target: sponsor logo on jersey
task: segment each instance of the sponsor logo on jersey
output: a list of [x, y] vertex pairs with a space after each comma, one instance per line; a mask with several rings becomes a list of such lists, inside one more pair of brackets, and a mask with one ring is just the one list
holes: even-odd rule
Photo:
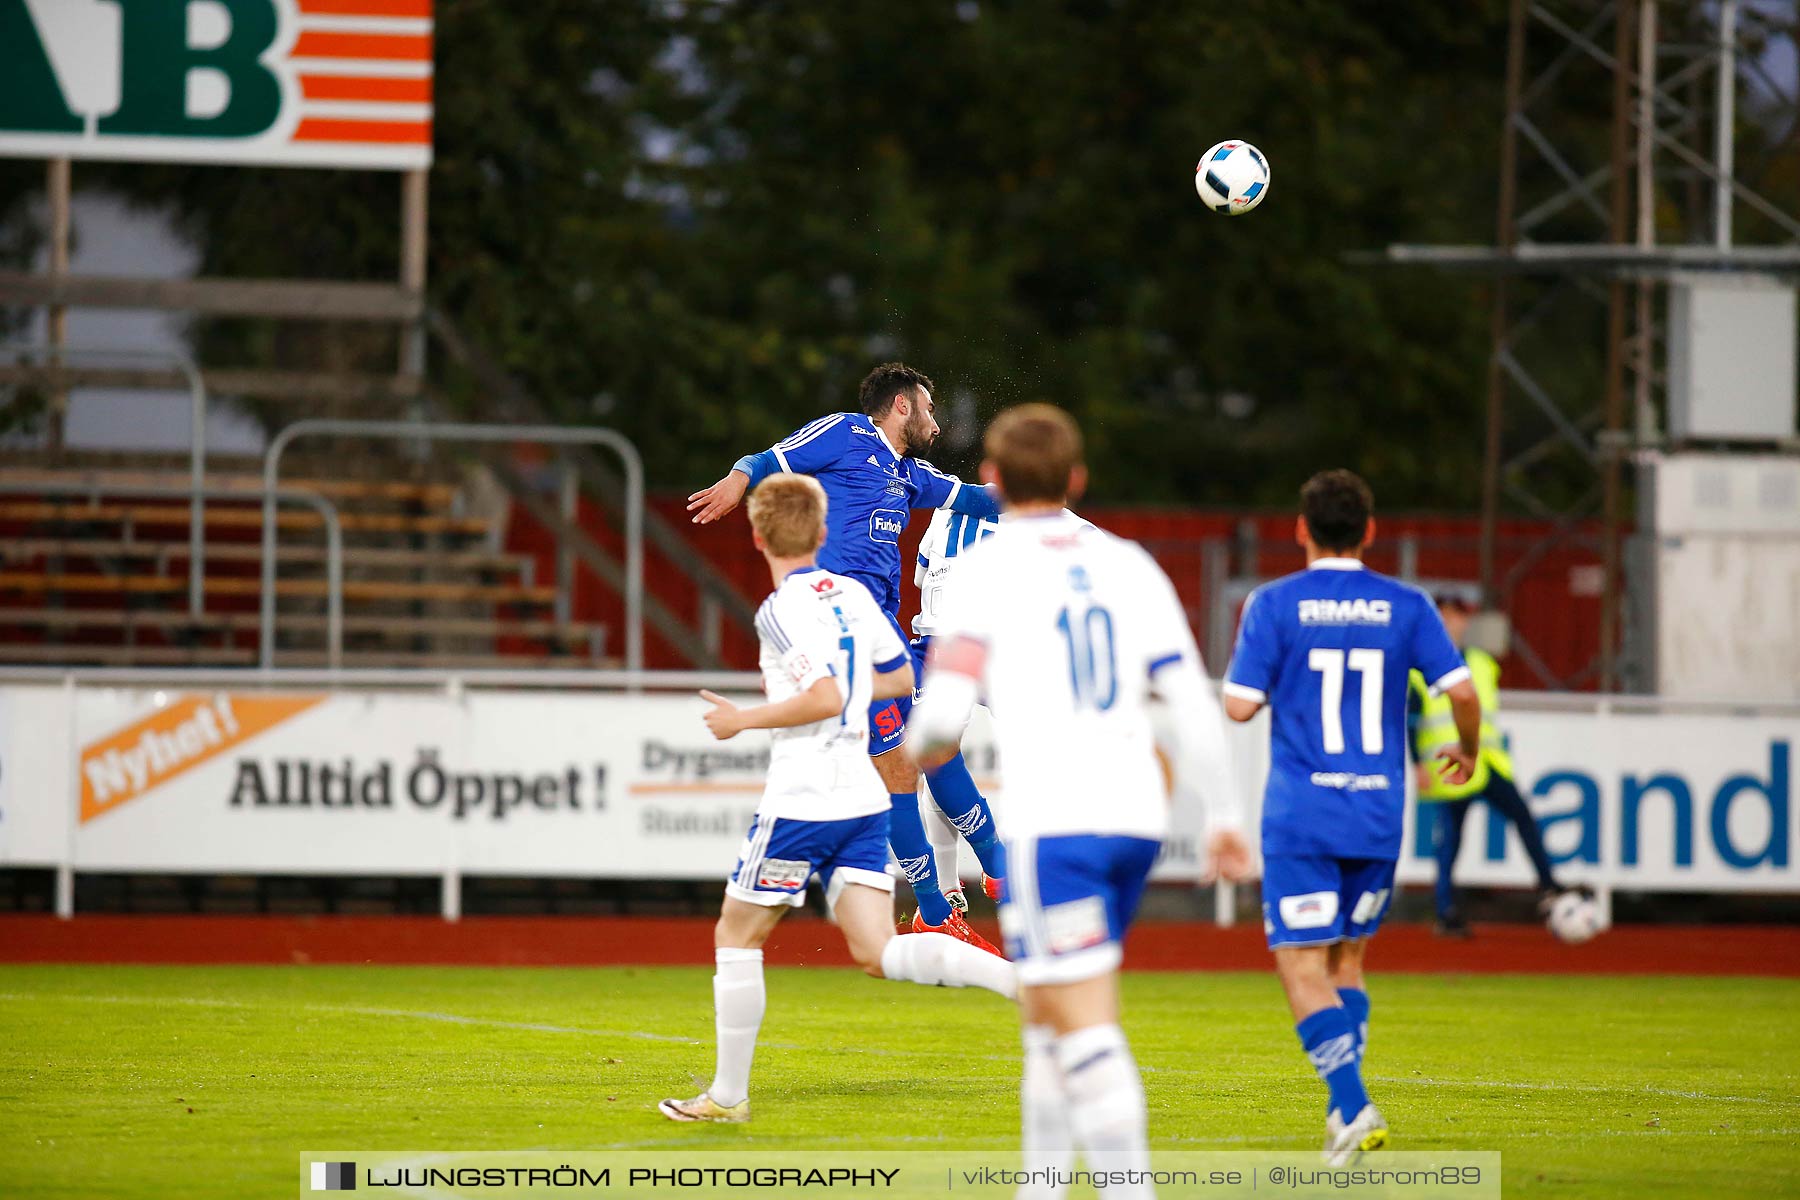
[[1391, 603], [1387, 600], [1356, 598], [1347, 600], [1333, 599], [1303, 599], [1298, 602], [1298, 615], [1302, 625], [1389, 625], [1391, 621]]
[[878, 543], [897, 544], [906, 524], [907, 515], [903, 510], [887, 509], [877, 509], [870, 515], [869, 534], [871, 540]]
[[1066, 954], [1102, 944], [1110, 938], [1104, 901], [1097, 895], [1043, 907], [1042, 913], [1046, 947], [1050, 954]]
[[1385, 775], [1360, 775], [1342, 772], [1315, 772], [1310, 777], [1310, 782], [1315, 786], [1354, 791], [1388, 790], [1392, 785], [1390, 779]]
[[903, 718], [896, 702], [891, 702], [874, 714], [877, 733], [884, 738], [893, 736], [899, 732], [903, 725]]
[[755, 884], [757, 888], [797, 892], [803, 889], [811, 873], [811, 861], [765, 859], [758, 870]]
[[1335, 892], [1321, 891], [1282, 897], [1278, 900], [1278, 911], [1282, 924], [1289, 930], [1315, 929], [1329, 927], [1337, 917], [1339, 909], [1339, 897]]
[[836, 587], [836, 581], [828, 575], [823, 577], [811, 586], [814, 591], [822, 594], [832, 590]]

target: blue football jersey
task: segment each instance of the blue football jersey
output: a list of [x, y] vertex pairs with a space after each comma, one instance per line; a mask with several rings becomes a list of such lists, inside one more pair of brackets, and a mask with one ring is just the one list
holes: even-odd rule
[[1439, 692], [1469, 675], [1431, 600], [1417, 588], [1368, 570], [1355, 558], [1325, 558], [1305, 570], [1259, 587], [1246, 602], [1225, 693], [1267, 704], [1271, 710], [1271, 764], [1261, 821], [1264, 855], [1396, 859], [1400, 851], [1405, 790], [1407, 680], [1415, 667]]
[[998, 515], [998, 506], [984, 487], [967, 486], [924, 461], [896, 453], [881, 430], [863, 413], [836, 413], [813, 421], [759, 456], [751, 474], [753, 486], [766, 472], [785, 471], [815, 476], [826, 491], [828, 534], [817, 563], [826, 570], [855, 578], [867, 587], [885, 613], [897, 619], [900, 605], [901, 565], [898, 544], [913, 509], [953, 508], [980, 516]]

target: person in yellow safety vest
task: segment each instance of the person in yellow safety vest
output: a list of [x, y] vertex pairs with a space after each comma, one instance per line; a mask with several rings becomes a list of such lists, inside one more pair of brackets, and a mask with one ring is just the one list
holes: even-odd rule
[[1514, 783], [1512, 760], [1495, 721], [1499, 706], [1499, 665], [1490, 653], [1464, 644], [1472, 608], [1462, 597], [1444, 593], [1436, 598], [1439, 612], [1453, 641], [1461, 648], [1481, 703], [1480, 754], [1474, 775], [1461, 785], [1445, 781], [1435, 756], [1442, 747], [1455, 744], [1458, 737], [1447, 697], [1432, 697], [1416, 670], [1409, 680], [1409, 720], [1416, 775], [1419, 820], [1435, 819], [1437, 932], [1442, 936], [1469, 937], [1470, 929], [1458, 903], [1453, 874], [1467, 812], [1475, 799], [1483, 799], [1515, 827], [1535, 869], [1543, 902], [1560, 892], [1537, 822]]

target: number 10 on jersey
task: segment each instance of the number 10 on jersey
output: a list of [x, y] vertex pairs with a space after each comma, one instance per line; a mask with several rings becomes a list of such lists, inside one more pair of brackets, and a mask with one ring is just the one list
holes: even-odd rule
[[1113, 635], [1113, 623], [1109, 610], [1099, 605], [1089, 607], [1077, 618], [1066, 605], [1058, 613], [1057, 626], [1066, 643], [1071, 684], [1076, 709], [1089, 708], [1105, 711], [1111, 708], [1117, 697], [1117, 669]]

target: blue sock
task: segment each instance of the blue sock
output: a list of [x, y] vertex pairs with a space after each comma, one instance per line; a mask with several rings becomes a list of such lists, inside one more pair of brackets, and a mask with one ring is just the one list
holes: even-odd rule
[[1338, 988], [1337, 993], [1356, 1035], [1356, 1051], [1359, 1064], [1363, 1061], [1368, 1039], [1368, 1027], [1371, 1004], [1368, 994], [1362, 988]]
[[932, 850], [920, 817], [918, 793], [890, 794], [889, 843], [905, 877], [911, 885], [925, 923], [939, 927], [948, 919], [951, 911], [935, 877]]
[[998, 879], [1006, 876], [1004, 850], [993, 821], [990, 806], [977, 787], [962, 755], [959, 753], [942, 765], [925, 773], [934, 799], [939, 807], [976, 854], [986, 875]]
[[1347, 1124], [1370, 1102], [1360, 1076], [1355, 1047], [1356, 1037], [1349, 1014], [1341, 1007], [1334, 1006], [1312, 1014], [1297, 1025], [1297, 1033], [1308, 1056], [1330, 1093], [1329, 1111], [1335, 1111]]

